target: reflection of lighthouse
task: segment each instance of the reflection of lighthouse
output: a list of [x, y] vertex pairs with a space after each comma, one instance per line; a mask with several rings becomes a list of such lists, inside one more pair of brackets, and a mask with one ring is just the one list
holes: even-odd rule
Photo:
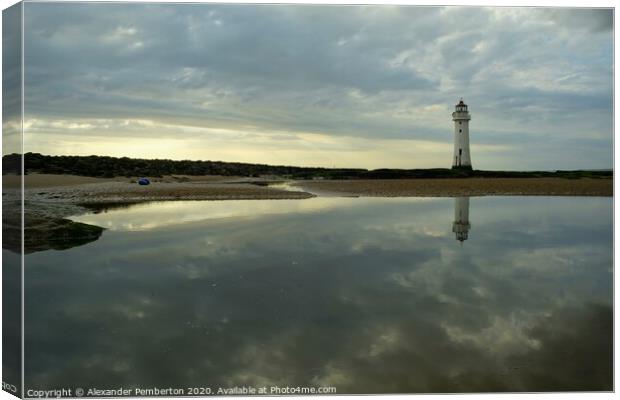
[[461, 243], [468, 238], [468, 232], [471, 226], [469, 222], [469, 197], [458, 197], [454, 199], [455, 215], [452, 230], [455, 234], [457, 240], [461, 242]]

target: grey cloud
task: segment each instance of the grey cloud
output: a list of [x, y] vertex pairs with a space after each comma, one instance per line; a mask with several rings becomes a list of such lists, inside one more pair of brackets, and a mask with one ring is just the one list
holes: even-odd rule
[[20, 6], [18, 5], [9, 8], [3, 12], [2, 52], [3, 52], [2, 62], [3, 74], [3, 118], [5, 121], [17, 118], [21, 115], [21, 69], [22, 65], [21, 60], [21, 38], [20, 31], [22, 14]]
[[[433, 140], [445, 143], [451, 141], [449, 110], [440, 126], [436, 118], [413, 111], [432, 104], [450, 105], [463, 95], [473, 108], [472, 143], [485, 144], [484, 132], [495, 126], [529, 134], [538, 146], [551, 143], [549, 137], [561, 138], [606, 133], [611, 144], [612, 38], [608, 28], [611, 10], [567, 9], [523, 9], [351, 6], [305, 6], [73, 4], [29, 4], [26, 10], [26, 105], [29, 116], [63, 119], [80, 118], [142, 118], [194, 126], [255, 126], [270, 132], [301, 130], [339, 136]], [[585, 156], [600, 167], [595, 148], [584, 148]], [[395, 117], [394, 111], [412, 109], [410, 117]], [[579, 33], [571, 37], [572, 24]], [[579, 130], [571, 123], [580, 120]], [[611, 151], [604, 162], [611, 163]], [[550, 168], [559, 162], [549, 161]]]
[[568, 8], [557, 8], [559, 9], [546, 10], [554, 21], [568, 30], [578, 30], [585, 29], [594, 32], [599, 32], [612, 31], [614, 26], [613, 14], [613, 10], [609, 8], [587, 9], [581, 9], [580, 12], [575, 12]]

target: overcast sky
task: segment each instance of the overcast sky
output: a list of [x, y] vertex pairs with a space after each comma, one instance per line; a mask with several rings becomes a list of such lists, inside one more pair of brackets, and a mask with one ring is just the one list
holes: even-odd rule
[[92, 154], [152, 158], [203, 159], [333, 167], [398, 168], [451, 167], [453, 133], [451, 111], [462, 96], [472, 112], [470, 131], [472, 162], [475, 169], [541, 169], [612, 168], [612, 83], [613, 15], [611, 10], [573, 9], [353, 6], [151, 4], [25, 4], [25, 150], [51, 154]]

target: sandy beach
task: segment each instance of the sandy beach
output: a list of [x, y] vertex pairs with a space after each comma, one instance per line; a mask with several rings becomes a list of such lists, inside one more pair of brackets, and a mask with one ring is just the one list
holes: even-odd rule
[[[95, 203], [109, 203], [172, 200], [282, 199], [300, 199], [313, 197], [312, 194], [299, 191], [290, 191], [269, 187], [265, 181], [234, 177], [206, 176], [171, 176], [151, 179], [151, 185], [141, 186], [136, 183], [137, 178], [98, 178], [69, 175], [37, 174], [30, 174], [25, 177], [25, 200], [33, 202], [55, 202], [76, 204]], [[5, 198], [12, 191], [18, 190], [20, 184], [19, 177], [4, 175]]]
[[[427, 197], [485, 196], [494, 195], [599, 196], [613, 196], [613, 179], [512, 178], [425, 179], [292, 181], [283, 186], [269, 186], [279, 182], [256, 178], [209, 176], [169, 176], [151, 179], [151, 184], [147, 186], [138, 185], [135, 178], [98, 178], [70, 175], [30, 174], [25, 177], [25, 199], [32, 202], [47, 202], [75, 204], [133, 202], [168, 200], [216, 200], [239, 199], [301, 199], [319, 196]], [[18, 176], [4, 175], [3, 183], [5, 201], [11, 197], [11, 193], [19, 188]]]
[[309, 181], [295, 182], [296, 185], [311, 193], [350, 196], [394, 197], [441, 197], [511, 195], [576, 196], [613, 196], [613, 179], [591, 179], [587, 178], [577, 179], [547, 178], [468, 178], [466, 179], [405, 179], [383, 180], [349, 180]]

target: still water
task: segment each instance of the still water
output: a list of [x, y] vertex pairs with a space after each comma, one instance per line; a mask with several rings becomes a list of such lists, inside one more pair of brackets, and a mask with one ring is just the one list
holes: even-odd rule
[[208, 201], [150, 203], [79, 216], [73, 220], [108, 228], [97, 241], [62, 251], [48, 250], [27, 255], [25, 277], [26, 388], [87, 387], [160, 387], [303, 386], [334, 386], [339, 393], [612, 390], [612, 198], [540, 197], [488, 197], [484, 198], [316, 198], [304, 200]]

